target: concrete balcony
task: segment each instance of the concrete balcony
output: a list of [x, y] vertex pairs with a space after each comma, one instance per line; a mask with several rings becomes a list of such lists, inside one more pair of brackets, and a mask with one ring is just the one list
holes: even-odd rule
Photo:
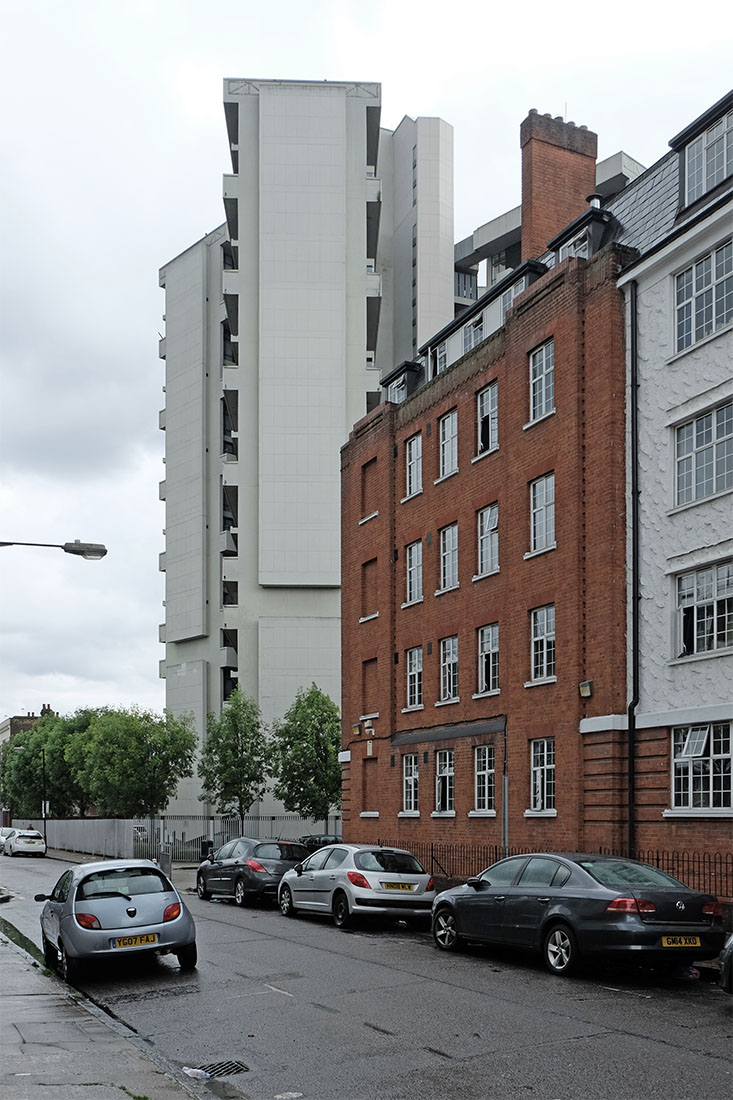
[[159, 571], [165, 573], [166, 571], [166, 554], [167, 553], [163, 552], [159, 554]]
[[163, 480], [159, 482], [159, 500], [164, 501], [166, 500], [166, 482], [167, 481]]
[[166, 675], [167, 667], [165, 658], [159, 661], [159, 678], [166, 679]]
[[159, 642], [165, 643], [166, 639], [166, 627], [165, 623], [161, 623], [163, 624], [159, 624]]
[[223, 200], [229, 235], [232, 240], [238, 240], [238, 180], [237, 176], [231, 175], [224, 175], [223, 180]]
[[238, 655], [236, 650], [231, 647], [221, 647], [219, 651], [219, 663], [220, 667], [234, 669], [238, 669]]
[[166, 428], [166, 410], [165, 408], [159, 411], [159, 429], [164, 431]]
[[236, 555], [238, 552], [238, 546], [237, 542], [236, 531], [228, 530], [219, 533], [219, 552], [225, 555]]
[[165, 360], [166, 358], [166, 338], [164, 337], [159, 339], [159, 358]]

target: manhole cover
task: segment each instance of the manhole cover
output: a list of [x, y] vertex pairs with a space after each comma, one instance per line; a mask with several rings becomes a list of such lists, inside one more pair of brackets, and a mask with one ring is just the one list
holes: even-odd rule
[[245, 1064], [239, 1061], [225, 1061], [198, 1067], [203, 1071], [210, 1075], [211, 1078], [216, 1078], [243, 1073], [248, 1071], [249, 1067]]

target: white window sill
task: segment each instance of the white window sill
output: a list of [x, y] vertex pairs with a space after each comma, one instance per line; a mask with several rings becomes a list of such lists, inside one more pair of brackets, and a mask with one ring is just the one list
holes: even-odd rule
[[688, 347], [677, 352], [666, 360], [664, 365], [673, 365], [685, 356], [733, 329], [733, 325], [729, 323], [723, 326], [707, 336], [699, 340], [694, 342]]
[[522, 430], [525, 431], [539, 423], [555, 415], [557, 409], [553, 408], [553, 409], [530, 421], [524, 425]]
[[526, 560], [537, 557], [541, 555], [553, 551], [558, 547], [555, 541], [553, 543], [545, 547], [525, 553], [523, 557]]
[[358, 525], [360, 526], [365, 524], [371, 520], [377, 517], [379, 514], [378, 510], [366, 516], [360, 520], [359, 519]]
[[500, 695], [500, 689], [497, 688], [482, 692], [478, 692], [472, 695], [472, 700], [481, 699]]
[[398, 818], [403, 818], [420, 819], [420, 811], [400, 811], [397, 815]]
[[499, 451], [499, 446], [498, 444], [483, 451], [482, 451], [471, 459], [471, 465], [485, 458], [490, 455], [495, 453]]
[[727, 488], [700, 498], [682, 503], [667, 511], [667, 517], [671, 517], [687, 511], [692, 508], [729, 496], [733, 493], [733, 489]]
[[455, 810], [450, 810], [448, 811], [435, 811], [431, 812], [431, 818], [455, 818], [456, 814]]
[[442, 595], [459, 589], [461, 585], [459, 583], [443, 588], [439, 589], [434, 592], [434, 596], [437, 597]]
[[557, 817], [557, 809], [549, 809], [547, 810], [524, 810], [524, 818], [552, 818]]
[[684, 665], [693, 662], [712, 659], [717, 657], [730, 656], [733, 651], [733, 647], [725, 647], [716, 650], [693, 654], [689, 654], [675, 658], [671, 658], [667, 663], [669, 666], [680, 665]]
[[432, 484], [437, 485], [445, 481], [458, 474], [459, 470], [457, 466], [456, 468], [438, 477]]
[[422, 488], [400, 499], [400, 503], [404, 503], [415, 498], [423, 493], [423, 489]]
[[526, 688], [532, 688], [549, 684], [553, 684], [557, 682], [557, 676], [548, 677], [548, 678], [526, 681], [523, 686]]
[[662, 819], [707, 818], [720, 818], [724, 819], [733, 818], [733, 808], [711, 808], [697, 807], [695, 808], [689, 808], [667, 809], [662, 812]]
[[481, 574], [477, 574], [472, 577], [472, 582], [475, 582], [497, 574], [500, 572], [500, 568], [497, 566], [496, 568]]
[[379, 712], [373, 712], [373, 713], [361, 715], [358, 721], [365, 721], [377, 719], [379, 718]]
[[379, 617], [379, 612], [376, 612], [369, 615], [362, 617], [358, 620], [360, 624], [370, 621]]
[[380, 815], [378, 811], [367, 811], [359, 813], [360, 818], [365, 819], [379, 818]]
[[414, 600], [408, 601], [401, 604], [401, 609], [405, 609], [419, 604], [423, 602], [424, 598], [422, 596]]
[[420, 711], [424, 710], [424, 704], [417, 704], [419, 705], [409, 706], [402, 708], [401, 713], [411, 713]]
[[451, 705], [456, 704], [460, 702], [460, 697], [454, 697], [454, 698], [436, 701], [434, 705], [435, 707], [439, 707]]
[[496, 810], [489, 810], [483, 811], [473, 810], [468, 812], [467, 817], [470, 818], [496, 818]]

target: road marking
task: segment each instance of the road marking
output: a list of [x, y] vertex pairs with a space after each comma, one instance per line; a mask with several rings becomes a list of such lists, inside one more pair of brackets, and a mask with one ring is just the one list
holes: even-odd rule
[[652, 999], [652, 995], [642, 993], [630, 990], [624, 990], [614, 987], [601, 987], [607, 991], [622, 993], [626, 995], [635, 996], [642, 999]]

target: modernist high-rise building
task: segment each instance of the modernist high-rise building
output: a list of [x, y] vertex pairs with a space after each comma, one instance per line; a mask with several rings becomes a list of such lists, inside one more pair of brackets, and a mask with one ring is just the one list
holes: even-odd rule
[[[393, 133], [380, 127], [380, 85], [371, 83], [225, 80], [223, 99], [233, 172], [223, 179], [225, 222], [161, 268], [167, 330], [159, 352], [165, 360], [165, 478], [160, 487], [165, 506], [165, 621], [161, 629], [167, 710], [193, 714], [202, 737], [208, 712], [217, 712], [237, 685], [258, 699], [266, 722], [283, 715], [300, 688], [314, 681], [338, 702], [340, 695], [340, 449], [352, 424], [380, 399], [379, 379], [397, 362], [412, 358], [420, 345], [454, 316], [452, 129], [437, 118], [405, 118]], [[197, 779], [182, 782], [170, 812], [201, 813]]]

